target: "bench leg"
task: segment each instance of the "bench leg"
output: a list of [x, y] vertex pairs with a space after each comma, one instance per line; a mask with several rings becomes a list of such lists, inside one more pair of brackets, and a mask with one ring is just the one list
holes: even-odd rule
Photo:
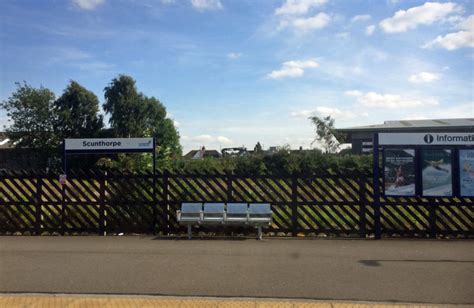
[[188, 239], [191, 239], [192, 237], [192, 225], [189, 224], [187, 227]]
[[258, 226], [258, 235], [257, 240], [262, 240], [262, 227], [260, 226]]

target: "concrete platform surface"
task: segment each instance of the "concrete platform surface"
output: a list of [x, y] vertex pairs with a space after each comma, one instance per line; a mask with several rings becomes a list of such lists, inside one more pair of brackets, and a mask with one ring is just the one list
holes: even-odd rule
[[252, 239], [202, 239], [190, 240], [162, 239], [144, 236], [100, 237], [49, 237], [5, 236], [0, 238], [0, 292], [52, 293], [73, 294], [116, 294], [223, 297], [279, 298], [389, 302], [429, 303], [438, 304], [474, 304], [474, 242], [467, 240], [446, 241], [424, 240], [344, 240], [266, 239], [259, 241]]
[[447, 307], [460, 308], [469, 307], [466, 305], [437, 305], [433, 304], [427, 305], [404, 303], [392, 304], [394, 303], [346, 302], [303, 300], [264, 299], [236, 298], [198, 298], [194, 297], [188, 298], [146, 296], [105, 296], [83, 295], [51, 295], [30, 294], [26, 295], [0, 295], [0, 308], [75, 308], [143, 308], [148, 307], [211, 308], [376, 308], [442, 308]]

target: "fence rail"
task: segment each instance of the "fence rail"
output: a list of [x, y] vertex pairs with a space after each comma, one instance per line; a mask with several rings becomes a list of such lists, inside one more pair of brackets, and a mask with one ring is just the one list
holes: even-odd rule
[[[167, 172], [133, 174], [92, 170], [78, 170], [69, 172], [66, 185], [59, 184], [59, 175], [36, 170], [32, 171], [4, 171], [0, 173], [0, 233], [42, 234], [125, 233], [150, 233], [177, 234], [184, 230], [177, 224], [175, 212], [183, 202], [271, 202], [274, 215], [273, 223], [267, 231], [277, 234], [294, 235], [301, 234], [330, 234], [357, 237], [366, 237], [374, 233], [379, 225], [384, 236], [453, 236], [474, 237], [473, 220], [474, 200], [469, 198], [447, 198], [389, 197], [380, 199], [380, 224], [376, 221], [373, 185], [372, 180], [365, 176], [338, 176], [332, 175], [310, 176], [257, 176], [214, 173], [210, 174], [174, 174]], [[203, 232], [217, 230], [202, 227]]]

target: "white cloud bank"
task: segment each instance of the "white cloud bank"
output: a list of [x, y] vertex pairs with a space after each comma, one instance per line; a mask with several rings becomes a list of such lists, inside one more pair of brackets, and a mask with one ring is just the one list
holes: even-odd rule
[[438, 46], [450, 51], [455, 50], [461, 48], [474, 48], [474, 15], [470, 15], [470, 16], [460, 21], [457, 27], [460, 31], [447, 34], [443, 36], [438, 36], [433, 40], [421, 47], [425, 48], [429, 48], [434, 46]]
[[411, 8], [407, 10], [398, 10], [393, 17], [382, 20], [379, 24], [384, 31], [388, 33], [394, 33], [405, 32], [411, 29], [415, 29], [419, 25], [429, 25], [441, 20], [450, 14], [460, 12], [463, 8], [457, 4], [450, 2], [443, 3], [431, 2], [427, 2], [421, 6]]
[[291, 28], [297, 33], [301, 33], [303, 34], [311, 30], [320, 29], [326, 27], [331, 20], [331, 17], [327, 14], [323, 12], [311, 16], [310, 11], [314, 8], [321, 6], [327, 2], [327, 0], [286, 0], [286, 2], [275, 10], [275, 15], [279, 16], [279, 24], [276, 30], [280, 31], [287, 28]]
[[412, 83], [429, 83], [440, 79], [440, 76], [437, 74], [426, 72], [422, 72], [420, 73], [411, 75], [408, 80]]
[[295, 77], [300, 77], [304, 75], [305, 69], [310, 68], [315, 68], [319, 67], [319, 63], [313, 59], [302, 61], [288, 61], [283, 63], [281, 69], [273, 71], [266, 76], [269, 78], [274, 79], [278, 79], [286, 77], [297, 78]]
[[200, 11], [209, 10], [218, 10], [223, 8], [223, 6], [220, 0], [191, 0], [191, 3], [193, 7]]
[[305, 33], [309, 31], [323, 28], [327, 26], [331, 21], [331, 17], [327, 14], [323, 12], [321, 12], [312, 17], [305, 17], [285, 19], [280, 20], [279, 27], [278, 25], [278, 30], [282, 30], [286, 28], [292, 28], [295, 32], [300, 33]]
[[280, 7], [275, 10], [275, 15], [300, 15], [307, 14], [312, 8], [320, 6], [326, 3], [328, 0], [286, 0], [284, 4]]
[[193, 137], [184, 136], [182, 137], [183, 141], [187, 142], [196, 143], [200, 143], [201, 145], [205, 145], [218, 143], [219, 144], [228, 145], [233, 144], [233, 142], [230, 138], [223, 136], [214, 136], [206, 134], [202, 134], [202, 135], [193, 136]]
[[360, 112], [355, 110], [342, 110], [338, 108], [329, 107], [325, 106], [319, 106], [312, 110], [305, 110], [290, 112], [292, 117], [300, 118], [304, 118], [306, 119], [312, 116], [316, 115], [325, 117], [330, 116], [335, 119], [340, 120], [345, 120], [354, 119], [362, 117], [368, 117], [368, 113], [364, 112]]
[[95, 9], [99, 6], [105, 3], [105, 0], [72, 0], [72, 3], [78, 8], [84, 10], [90, 10], [90, 11]]
[[374, 92], [368, 92], [364, 93], [360, 91], [356, 90], [348, 91], [344, 92], [348, 96], [355, 97], [358, 104], [361, 106], [365, 107], [390, 109], [407, 108], [425, 107], [430, 106], [435, 106], [439, 105], [438, 101], [431, 99], [419, 99], [404, 97], [394, 94], [381, 94]]

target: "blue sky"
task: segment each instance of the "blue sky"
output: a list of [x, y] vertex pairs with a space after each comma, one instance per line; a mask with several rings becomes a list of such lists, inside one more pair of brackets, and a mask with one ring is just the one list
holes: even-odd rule
[[[431, 2], [410, 0], [130, 0], [1, 0], [0, 5], [0, 99], [7, 99], [15, 88], [14, 82], [24, 80], [35, 86], [43, 85], [60, 95], [70, 79], [93, 91], [103, 103], [103, 89], [117, 74], [128, 74], [137, 80], [138, 89], [146, 95], [157, 97], [163, 102], [178, 128], [185, 151], [204, 145], [209, 149], [243, 145], [252, 148], [258, 140], [266, 147], [278, 145], [309, 148], [315, 132], [307, 118], [312, 114], [334, 116], [338, 127], [383, 123], [387, 120], [433, 118], [474, 117], [474, 14], [473, 2], [469, 0]], [[0, 114], [0, 126], [8, 123], [4, 110]]]

